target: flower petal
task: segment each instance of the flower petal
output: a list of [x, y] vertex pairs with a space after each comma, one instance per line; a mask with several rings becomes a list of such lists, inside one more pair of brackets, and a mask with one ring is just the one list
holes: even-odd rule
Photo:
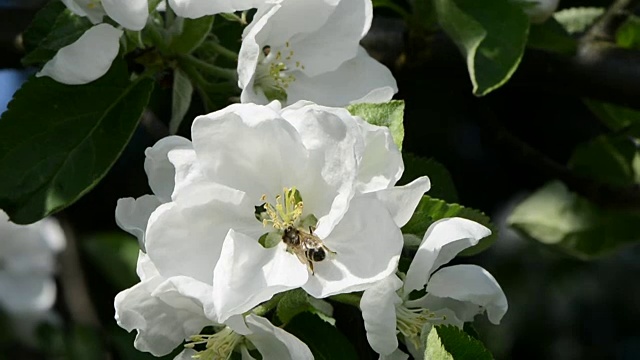
[[357, 54], [354, 58], [344, 62], [335, 70], [324, 72], [311, 77], [298, 70], [295, 75], [296, 80], [291, 83], [287, 90], [287, 103], [293, 103], [299, 100], [309, 100], [323, 105], [340, 107], [355, 103], [379, 103], [389, 101], [398, 90], [396, 81], [389, 69], [368, 55], [364, 48], [359, 47]]
[[291, 289], [298, 288], [306, 282], [309, 276], [305, 266], [295, 256], [286, 251], [286, 246], [282, 242], [277, 246], [267, 249], [263, 248], [255, 239], [233, 230], [228, 233], [223, 246], [220, 258], [214, 270], [213, 285], [214, 302], [218, 322], [225, 322], [230, 316], [244, 313], [278, 293]]
[[193, 360], [194, 358], [193, 356], [197, 354], [197, 353], [195, 350], [191, 349], [185, 349], [177, 355], [173, 360]]
[[336, 254], [331, 254], [323, 261], [314, 263], [315, 275], [310, 277], [308, 282], [302, 288], [314, 297], [322, 298], [336, 294], [364, 290], [376, 282], [385, 278], [395, 272], [403, 244], [403, 239], [400, 230], [395, 224], [386, 208], [373, 196], [355, 196], [350, 203], [349, 210], [327, 238], [322, 239], [325, 245]]
[[148, 7], [148, 0], [102, 0], [102, 4], [107, 15], [124, 27], [130, 30], [138, 31], [144, 28], [149, 14]]
[[88, 30], [77, 40], [73, 43], [60, 49], [52, 59], [46, 63], [41, 71], [36, 74], [37, 77], [48, 76], [61, 83], [72, 85], [85, 84], [93, 81], [103, 76], [109, 69], [119, 50], [119, 39], [123, 32], [106, 23], [102, 23], [95, 26]]
[[302, 360], [306, 359], [313, 360], [314, 358], [308, 346], [296, 337], [282, 329], [273, 325], [266, 319], [250, 313], [245, 319], [247, 325], [253, 333], [246, 336], [262, 355], [262, 359], [267, 360]]
[[394, 274], [384, 279], [365, 290], [362, 296], [360, 304], [368, 341], [371, 347], [378, 353], [382, 355], [391, 355], [398, 347], [396, 324], [396, 306], [402, 303], [402, 299], [397, 295], [396, 291], [402, 287], [402, 281]]
[[[151, 295], [162, 280], [159, 276], [138, 284], [133, 287], [119, 293], [115, 299], [116, 320], [119, 326], [128, 331], [136, 329], [138, 333], [134, 343], [136, 349], [149, 352], [155, 356], [162, 356], [168, 354], [190, 336], [199, 333], [204, 326], [211, 325], [211, 321], [205, 317], [202, 309], [189, 298], [184, 297], [181, 306], [176, 308]], [[178, 301], [179, 294], [174, 294], [174, 302]]]
[[176, 170], [174, 165], [169, 161], [168, 154], [170, 151], [178, 149], [193, 149], [191, 142], [187, 139], [177, 136], [169, 136], [160, 140], [152, 147], [146, 149], [145, 152], [146, 159], [144, 165], [145, 171], [149, 180], [149, 185], [156, 196], [164, 203], [171, 201], [171, 197], [174, 190], [175, 184]]
[[430, 186], [430, 181], [428, 177], [423, 176], [406, 185], [378, 191], [374, 195], [385, 205], [391, 214], [397, 226], [402, 227], [410, 220], [417, 206], [425, 192], [429, 190]]
[[50, 275], [46, 274], [15, 273], [6, 271], [0, 272], [0, 308], [12, 314], [46, 311], [52, 307], [56, 298], [56, 288], [54, 280]]
[[77, 0], [61, 0], [70, 11], [77, 15], [82, 17], [86, 17], [90, 20], [92, 24], [97, 24], [102, 22], [105, 12], [101, 5], [95, 6], [86, 6], [88, 5], [82, 6], [75, 1]]
[[402, 351], [398, 349], [395, 350], [395, 351], [388, 355], [380, 355], [379, 360], [406, 360], [410, 357], [407, 354]]
[[169, 0], [169, 4], [178, 16], [189, 18], [198, 18], [203, 16], [224, 13], [232, 13], [238, 11], [246, 10], [257, 7], [261, 4], [266, 2], [266, 0], [217, 0], [213, 1], [209, 0]]
[[153, 195], [144, 195], [136, 199], [132, 198], [122, 198], [118, 200], [115, 213], [116, 222], [119, 227], [133, 235], [137, 238], [140, 248], [145, 252], [145, 234], [150, 215], [161, 205], [160, 199]]
[[435, 222], [430, 226], [425, 234], [416, 254], [406, 274], [404, 291], [407, 295], [410, 291], [422, 289], [427, 283], [431, 274], [439, 267], [447, 263], [451, 260], [461, 251], [478, 243], [480, 239], [490, 235], [491, 231], [482, 225], [470, 220], [455, 217], [440, 220]]
[[464, 302], [469, 307], [474, 308], [475, 312], [471, 317], [467, 314], [460, 314], [456, 313], [461, 320], [466, 321], [471, 321], [475, 315], [481, 313], [485, 310], [490, 321], [498, 325], [508, 308], [507, 300], [503, 291], [493, 276], [483, 268], [475, 265], [457, 265], [443, 268], [434, 273], [429, 281], [426, 289], [428, 293], [434, 296], [442, 298], [448, 298]]

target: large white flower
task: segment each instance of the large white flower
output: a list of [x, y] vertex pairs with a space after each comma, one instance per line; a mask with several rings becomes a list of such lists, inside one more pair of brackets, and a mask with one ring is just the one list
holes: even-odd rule
[[62, 230], [56, 221], [51, 218], [26, 226], [11, 223], [7, 215], [0, 209], [0, 309], [10, 315], [18, 327], [25, 322], [34, 325], [36, 321], [45, 319], [54, 303], [56, 298], [56, 288], [53, 276], [56, 266], [55, 256], [65, 247], [66, 242]]
[[261, 6], [250, 25], [245, 29], [238, 64], [239, 85], [242, 90], [241, 102], [265, 104], [276, 99], [288, 104], [301, 100], [309, 100], [326, 106], [344, 106], [354, 102], [382, 102], [390, 100], [397, 89], [395, 79], [387, 68], [373, 59], [359, 45], [360, 39], [368, 32], [372, 18], [372, 0], [284, 0], [280, 2]]
[[169, 4], [178, 16], [189, 18], [194, 18], [221, 13], [228, 13], [255, 8], [267, 2], [278, 2], [281, 0], [218, 0], [214, 1], [208, 0], [168, 0]]
[[[193, 144], [178, 137], [168, 138], [148, 151], [147, 155], [158, 154], [146, 167], [157, 198], [119, 201], [117, 211], [120, 226], [141, 238], [148, 254], [164, 279], [174, 278], [175, 287], [187, 289], [203, 306], [208, 317], [223, 322], [232, 315], [244, 313], [279, 292], [301, 287], [314, 297], [321, 298], [344, 292], [361, 291], [395, 271], [403, 243], [399, 227], [407, 222], [422, 195], [429, 187], [428, 178], [421, 178], [403, 187], [393, 187], [403, 171], [401, 156], [387, 129], [370, 125], [341, 109], [323, 107], [303, 101], [285, 109], [275, 102], [268, 105], [238, 104], [196, 119], [192, 131]], [[312, 251], [282, 241], [286, 232], [291, 240], [300, 237], [310, 240]]]
[[[490, 235], [490, 230], [479, 224], [463, 218], [448, 218], [436, 222], [429, 227], [407, 272], [404, 282], [394, 274], [365, 291], [360, 304], [370, 346], [384, 358], [407, 358], [398, 348], [397, 333], [401, 334], [408, 348], [415, 358], [422, 358], [424, 351], [423, 344], [431, 326], [441, 324], [451, 324], [460, 327], [466, 322], [472, 321], [475, 316], [486, 311], [489, 319], [493, 324], [498, 324], [508, 308], [506, 297], [493, 276], [481, 267], [473, 265], [457, 265], [438, 269], [443, 265], [449, 262], [461, 251], [478, 243], [480, 239]], [[409, 295], [414, 290], [426, 290], [426, 295], [416, 300], [410, 300]]]
[[[116, 319], [119, 325], [128, 331], [136, 330], [137, 334], [134, 345], [138, 350], [149, 352], [156, 356], [165, 356], [187, 339], [186, 349], [174, 359], [181, 360], [192, 359], [195, 354], [202, 358], [227, 359], [233, 351], [241, 352], [244, 359], [251, 359], [248, 348], [257, 349], [261, 354], [263, 359], [278, 360], [314, 359], [306, 345], [294, 336], [273, 325], [266, 319], [254, 314], [233, 316], [224, 324], [216, 323], [205, 316], [202, 303], [196, 300], [192, 294], [175, 286], [176, 278], [166, 279], [161, 276], [148, 256], [140, 252], [137, 271], [141, 282], [129, 289], [123, 291], [117, 295], [115, 301]], [[203, 328], [211, 326], [215, 329], [215, 334], [201, 334]]]

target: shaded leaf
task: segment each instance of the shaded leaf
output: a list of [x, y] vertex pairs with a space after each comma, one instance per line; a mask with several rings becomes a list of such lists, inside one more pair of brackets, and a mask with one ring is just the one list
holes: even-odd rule
[[172, 111], [169, 128], [171, 134], [176, 134], [190, 106], [193, 93], [193, 86], [187, 75], [180, 69], [176, 68], [174, 71], [172, 95]]
[[357, 359], [358, 355], [353, 346], [345, 336], [335, 327], [311, 313], [303, 312], [296, 316], [286, 325], [284, 329], [295, 336], [306, 344], [312, 352], [316, 360], [338, 360], [343, 359], [348, 360]]
[[606, 126], [614, 132], [625, 132], [634, 137], [640, 138], [640, 111], [625, 107], [589, 99], [585, 99], [584, 102], [587, 106], [602, 122]]
[[139, 281], [138, 277], [136, 273], [137, 260], [139, 252], [137, 240], [133, 237], [127, 234], [120, 232], [115, 232], [111, 233], [103, 233], [95, 235], [82, 242], [83, 249], [92, 265], [95, 265], [105, 278], [113, 284], [116, 289], [124, 289], [130, 287]]
[[178, 54], [189, 54], [201, 45], [211, 31], [214, 20], [214, 16], [204, 16], [196, 19], [182, 18], [177, 18], [175, 24], [178, 29], [171, 29], [177, 34], [171, 38], [169, 45], [169, 49]]
[[529, 28], [529, 19], [518, 5], [508, 0], [494, 0], [479, 6], [476, 0], [434, 0], [439, 23], [445, 31], [457, 45], [465, 58], [473, 87], [473, 93], [478, 96], [485, 95], [506, 83], [518, 67], [524, 52]]
[[427, 338], [424, 360], [491, 360], [493, 357], [480, 341], [470, 336], [460, 329], [451, 325], [442, 325], [432, 327]]
[[51, 31], [57, 18], [67, 7], [59, 0], [51, 0], [44, 7], [37, 12], [34, 18], [29, 26], [22, 36], [25, 51], [28, 53], [34, 50], [38, 45]]
[[31, 77], [17, 92], [0, 119], [0, 176], [0, 207], [6, 211], [14, 222], [21, 224], [32, 223], [73, 203], [97, 184], [115, 162], [133, 134], [153, 87], [152, 81], [143, 77], [131, 82], [123, 60], [116, 60], [106, 75], [90, 84], [74, 86], [61, 84], [47, 77]]
[[431, 182], [431, 188], [428, 192], [429, 196], [449, 202], [458, 202], [458, 197], [457, 192], [452, 178], [449, 172], [443, 165], [431, 158], [423, 158], [410, 153], [404, 153], [403, 158], [405, 169], [401, 179], [398, 181], [398, 185], [406, 184], [421, 176], [428, 176]]
[[574, 55], [577, 49], [577, 41], [567, 33], [564, 27], [553, 18], [551, 18], [541, 24], [531, 24], [527, 46], [531, 48], [537, 49], [568, 55]]
[[605, 136], [603, 135], [589, 142], [579, 145], [574, 151], [569, 161], [568, 165], [573, 171], [586, 177], [594, 179], [598, 181], [616, 186], [630, 186], [634, 184], [638, 175], [635, 171], [633, 163], [635, 158], [639, 153], [637, 146], [626, 136]]
[[333, 321], [328, 317], [332, 316], [333, 309], [329, 303], [323, 300], [313, 298], [301, 289], [294, 289], [296, 290], [287, 291], [279, 301], [276, 309], [276, 313], [281, 322], [286, 324], [299, 314], [305, 312], [313, 313], [321, 317], [325, 321]]
[[589, 259], [607, 254], [623, 246], [640, 240], [640, 233], [637, 228], [640, 223], [640, 212], [601, 209], [592, 203], [576, 194], [570, 192], [565, 185], [554, 180], [532, 194], [516, 207], [508, 219], [508, 223], [525, 236], [555, 247], [567, 253], [582, 259]]
[[621, 47], [631, 49], [640, 49], [640, 17], [634, 15], [630, 15], [627, 19], [616, 31], [616, 43]]
[[424, 195], [412, 217], [406, 225], [402, 229], [403, 234], [413, 234], [422, 239], [429, 226], [438, 220], [451, 217], [460, 217], [475, 221], [489, 228], [493, 232], [490, 236], [481, 240], [478, 244], [461, 252], [460, 256], [468, 256], [476, 254], [487, 249], [497, 238], [497, 231], [491, 222], [488, 216], [477, 210], [464, 207], [458, 204], [449, 204], [444, 201]]
[[401, 151], [404, 134], [404, 129], [403, 125], [404, 113], [404, 101], [397, 100], [393, 100], [387, 103], [379, 103], [375, 104], [371, 103], [361, 103], [349, 105], [347, 109], [352, 115], [360, 117], [369, 123], [375, 125], [388, 127], [395, 143]]

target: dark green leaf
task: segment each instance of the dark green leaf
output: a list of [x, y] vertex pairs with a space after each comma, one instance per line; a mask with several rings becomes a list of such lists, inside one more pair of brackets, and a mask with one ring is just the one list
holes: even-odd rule
[[25, 56], [22, 60], [23, 65], [33, 65], [45, 63], [55, 55], [59, 49], [76, 41], [87, 30], [93, 26], [87, 18], [78, 16], [74, 14], [69, 10], [65, 10], [58, 15], [50, 31], [45, 38], [41, 40], [36, 48]]
[[583, 101], [593, 113], [610, 129], [615, 132], [626, 132], [630, 135], [635, 137], [640, 138], [640, 131], [633, 131], [635, 125], [636, 130], [640, 123], [640, 111], [608, 103], [587, 99]]
[[276, 309], [276, 313], [281, 322], [286, 324], [297, 315], [303, 312], [309, 311], [312, 307], [309, 301], [309, 296], [303, 289], [296, 289], [285, 293], [278, 304]]
[[506, 83], [518, 67], [524, 52], [529, 28], [529, 20], [520, 7], [511, 0], [493, 0], [479, 5], [476, 0], [434, 0], [439, 23], [457, 45], [465, 58], [473, 87], [473, 93], [478, 96], [485, 95]]
[[635, 184], [637, 175], [634, 169], [634, 159], [638, 156], [639, 152], [632, 140], [625, 136], [601, 136], [587, 143], [579, 145], [574, 151], [569, 161], [568, 166], [577, 173], [596, 180], [616, 186], [630, 186]]
[[552, 245], [561, 250], [582, 259], [589, 259], [610, 253], [622, 246], [640, 241], [638, 229], [640, 222], [640, 212], [601, 209], [592, 203], [574, 193], [569, 192], [566, 186], [559, 182], [555, 181], [546, 185], [531, 195], [516, 207], [508, 219], [508, 223], [523, 234], [545, 244]]
[[190, 106], [193, 92], [193, 86], [187, 75], [180, 69], [176, 68], [174, 71], [174, 79], [172, 93], [173, 91], [172, 100], [172, 111], [169, 129], [171, 134], [176, 134]]
[[408, 223], [402, 229], [403, 234], [413, 234], [422, 238], [431, 224], [438, 220], [451, 217], [460, 217], [475, 221], [489, 228], [493, 232], [490, 236], [481, 240], [477, 245], [461, 252], [460, 255], [465, 256], [473, 255], [485, 250], [497, 240], [497, 231], [491, 222], [488, 216], [479, 211], [456, 204], [449, 204], [441, 200], [424, 195], [412, 217]]
[[577, 41], [567, 33], [567, 32], [553, 17], [541, 24], [531, 24], [527, 46], [533, 48], [568, 55], [574, 55], [577, 49]]
[[343, 359], [348, 360], [357, 359], [358, 355], [353, 346], [345, 336], [336, 328], [327, 322], [315, 315], [307, 312], [303, 312], [296, 316], [286, 325], [284, 329], [295, 336], [306, 344], [312, 352], [316, 360], [338, 360]]
[[406, 184], [421, 176], [428, 176], [431, 182], [431, 188], [428, 193], [431, 197], [443, 200], [449, 202], [458, 202], [458, 197], [457, 192], [451, 176], [447, 169], [443, 165], [431, 158], [424, 158], [408, 153], [404, 153], [403, 158], [405, 169], [401, 179], [399, 180], [398, 185]]
[[57, 17], [67, 8], [60, 0], [52, 0], [47, 3], [35, 16], [31, 23], [25, 32], [24, 32], [22, 37], [25, 50], [28, 53], [34, 50], [38, 45], [51, 31], [52, 27], [53, 27]]
[[67, 353], [64, 359], [75, 360], [103, 360], [105, 352], [102, 338], [97, 331], [89, 327], [85, 326], [75, 325], [66, 338], [66, 343]]
[[394, 141], [400, 150], [402, 149], [402, 144], [404, 136], [403, 117], [404, 119], [404, 101], [394, 100], [387, 103], [374, 104], [368, 103], [362, 103], [350, 105], [346, 108], [352, 115], [360, 117], [369, 123], [375, 125], [388, 127], [390, 131]]
[[139, 251], [137, 240], [133, 237], [125, 233], [119, 232], [98, 234], [82, 242], [83, 247], [91, 264], [97, 267], [104, 277], [108, 280], [118, 289], [124, 289], [130, 287], [139, 281], [136, 272], [136, 268]]
[[433, 326], [427, 338], [425, 354], [425, 360], [491, 360], [493, 357], [480, 341], [470, 336], [460, 329], [451, 325]]
[[90, 84], [73, 86], [61, 84], [47, 77], [31, 77], [15, 95], [0, 119], [0, 176], [0, 207], [6, 211], [14, 222], [21, 224], [32, 223], [73, 203], [97, 184], [114, 163], [128, 142], [148, 101], [153, 84], [149, 79], [141, 78], [131, 82], [123, 60], [116, 60], [108, 73]]
[[202, 44], [211, 31], [214, 20], [214, 16], [206, 16], [195, 19], [183, 18], [176, 19], [176, 23], [179, 27], [177, 35], [173, 36], [170, 41], [169, 48], [174, 52], [178, 54], [189, 54]]

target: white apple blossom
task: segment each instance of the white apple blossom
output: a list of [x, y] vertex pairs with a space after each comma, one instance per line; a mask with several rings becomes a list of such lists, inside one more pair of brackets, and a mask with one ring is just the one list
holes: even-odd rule
[[239, 86], [242, 90], [241, 102], [265, 104], [272, 100], [279, 100], [286, 104], [291, 104], [299, 100], [307, 100], [329, 106], [343, 106], [356, 102], [384, 102], [389, 100], [397, 90], [396, 82], [389, 70], [368, 55], [358, 42], [368, 32], [372, 18], [372, 0], [310, 0], [302, 2], [295, 0], [284, 0], [261, 6], [250, 25], [245, 29], [238, 62]]
[[[187, 292], [181, 291], [175, 284], [176, 278], [166, 279], [161, 276], [148, 256], [140, 252], [137, 271], [141, 282], [129, 289], [120, 292], [115, 299], [116, 320], [119, 325], [128, 331], [136, 330], [137, 334], [134, 345], [138, 350], [149, 352], [156, 356], [162, 356], [171, 352], [186, 340], [186, 348], [175, 359], [192, 359], [196, 356], [201, 359], [228, 359], [232, 352], [240, 352], [244, 359], [251, 359], [248, 348], [257, 349], [265, 360], [284, 360], [313, 359], [311, 352], [305, 344], [292, 335], [272, 324], [265, 318], [253, 314], [232, 316], [225, 324], [220, 324], [206, 317], [204, 312], [203, 305]], [[204, 327], [214, 327], [215, 334], [201, 334]]]
[[56, 269], [56, 255], [64, 249], [66, 241], [62, 230], [56, 221], [51, 218], [45, 219], [30, 225], [19, 225], [11, 223], [7, 215], [0, 209], [0, 309], [8, 314], [14, 324], [15, 330], [28, 336], [34, 329], [38, 322], [47, 320], [50, 316], [50, 310], [56, 300], [56, 287], [53, 275]]
[[128, 29], [136, 31], [143, 29], [147, 21], [149, 13], [148, 8], [149, 5], [147, 0], [62, 0], [69, 10], [80, 16], [87, 17], [94, 25], [102, 22], [105, 15], [110, 17], [119, 24]]
[[[364, 292], [360, 304], [369, 342], [373, 349], [380, 354], [381, 359], [406, 358], [406, 354], [398, 349], [397, 333], [401, 334], [409, 350], [416, 359], [423, 358], [425, 340], [432, 325], [449, 324], [462, 327], [465, 322], [472, 321], [476, 315], [485, 312], [492, 323], [498, 324], [508, 308], [506, 297], [493, 276], [481, 267], [474, 265], [456, 265], [438, 269], [443, 265], [449, 262], [461, 251], [476, 244], [491, 233], [489, 229], [475, 222], [461, 218], [447, 218], [436, 222], [429, 227], [407, 272], [404, 282], [394, 274]], [[410, 300], [409, 295], [414, 290], [426, 290], [426, 295], [418, 299]]]
[[224, 13], [231, 13], [236, 11], [247, 10], [252, 8], [256, 8], [265, 3], [272, 2], [278, 2], [281, 0], [218, 0], [214, 1], [208, 0], [168, 0], [169, 4], [178, 16], [189, 18], [198, 18], [203, 16]]
[[[121, 227], [137, 235], [161, 275], [202, 303], [207, 318], [222, 322], [234, 315], [244, 313], [280, 292], [301, 287], [314, 297], [321, 298], [344, 292], [361, 291], [395, 271], [403, 243], [399, 227], [408, 221], [430, 182], [425, 176], [404, 187], [392, 187], [404, 171], [401, 156], [387, 128], [374, 126], [352, 116], [344, 109], [322, 107], [308, 102], [299, 102], [283, 110], [277, 101], [267, 105], [239, 104], [196, 118], [192, 130], [193, 143], [178, 137], [167, 138], [147, 152], [148, 160], [145, 166], [158, 201], [141, 199], [119, 201], [116, 213]], [[288, 227], [314, 238], [325, 258], [306, 261], [306, 254], [284, 243], [282, 239]], [[258, 240], [265, 237], [270, 238], [264, 246]]]

